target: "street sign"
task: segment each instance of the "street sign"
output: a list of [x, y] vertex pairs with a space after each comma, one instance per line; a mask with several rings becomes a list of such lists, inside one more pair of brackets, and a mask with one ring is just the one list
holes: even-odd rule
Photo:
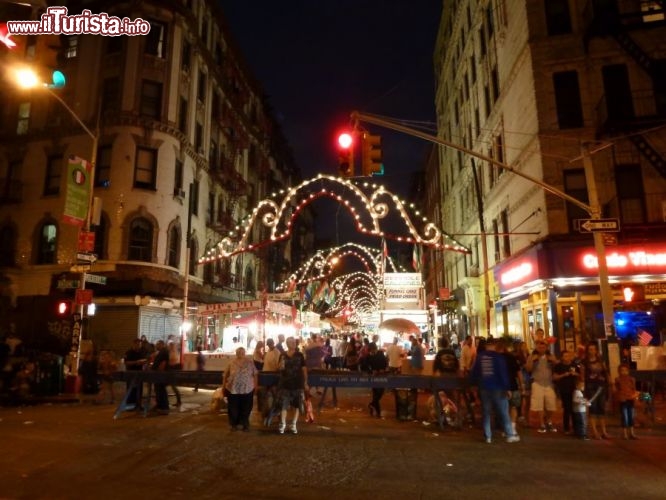
[[106, 285], [107, 279], [107, 277], [105, 276], [90, 274], [85, 273], [84, 275], [85, 279], [86, 282], [91, 283]]
[[57, 283], [57, 288], [60, 289], [72, 289], [79, 288], [80, 283], [79, 280], [72, 280], [60, 279]]
[[97, 259], [97, 255], [93, 253], [77, 253], [77, 260], [88, 262], [95, 262]]
[[70, 272], [75, 273], [82, 273], [90, 270], [91, 268], [90, 264], [86, 264], [88, 265], [74, 265], [70, 267]]
[[578, 219], [579, 229], [580, 233], [607, 232], [620, 232], [620, 224], [619, 219], [607, 218], [609, 219]]

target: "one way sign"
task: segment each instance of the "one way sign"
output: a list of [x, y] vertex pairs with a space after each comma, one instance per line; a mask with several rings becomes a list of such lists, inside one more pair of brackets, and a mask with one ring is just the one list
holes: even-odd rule
[[620, 232], [620, 226], [619, 219], [607, 218], [609, 219], [577, 219], [579, 230], [582, 233], [605, 232]]

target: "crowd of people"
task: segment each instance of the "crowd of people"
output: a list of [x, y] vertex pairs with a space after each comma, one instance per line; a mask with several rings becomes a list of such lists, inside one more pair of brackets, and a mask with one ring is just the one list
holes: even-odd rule
[[[454, 376], [471, 383], [473, 389], [461, 388], [455, 397], [464, 404], [473, 421], [475, 405], [480, 402], [484, 440], [492, 442], [494, 433], [501, 432], [508, 442], [519, 442], [519, 428], [534, 423], [538, 433], [562, 433], [584, 439], [607, 439], [611, 437], [606, 426], [606, 414], [611, 396], [619, 407], [624, 438], [637, 439], [634, 427], [634, 403], [638, 395], [634, 379], [630, 376], [631, 362], [628, 349], [623, 350], [618, 377], [613, 381], [595, 342], [580, 347], [574, 352], [565, 350], [556, 358], [551, 341], [539, 328], [533, 339], [533, 348], [528, 348], [527, 343], [504, 339], [467, 337], [459, 347], [442, 340], [433, 361], [432, 376]], [[224, 373], [222, 385], [228, 406], [229, 425], [232, 430], [248, 430], [255, 396], [263, 414], [279, 416], [278, 432], [298, 433], [297, 422], [310, 395], [307, 371], [328, 369], [359, 371], [374, 374], [399, 374], [407, 365], [410, 374], [422, 374], [427, 347], [419, 337], [411, 336], [406, 346], [398, 336], [388, 345], [381, 346], [378, 336], [369, 337], [356, 333], [347, 335], [312, 336], [306, 340], [282, 336], [257, 343], [251, 355], [239, 345]], [[154, 346], [144, 338], [135, 340], [123, 359], [126, 370], [160, 370], [181, 369], [177, 346], [173, 340], [157, 341]], [[112, 373], [116, 368], [111, 359], [102, 356], [90, 371], [97, 373], [102, 395], [113, 402]], [[155, 413], [165, 415], [170, 411], [166, 384], [155, 384]], [[373, 388], [368, 407], [371, 416], [381, 417], [384, 388]], [[432, 413], [435, 409], [434, 398], [439, 396], [441, 412], [456, 407], [453, 399], [443, 391], [429, 397], [428, 406]], [[259, 388], [258, 375], [260, 371], [279, 372], [279, 381], [275, 387]], [[132, 387], [126, 403], [142, 407], [141, 385]], [[205, 359], [199, 346], [197, 350], [197, 370], [204, 370]], [[562, 422], [555, 422], [553, 416], [561, 407]], [[172, 387], [178, 406], [181, 400], [178, 388]], [[86, 371], [85, 358], [82, 363], [82, 376]]]

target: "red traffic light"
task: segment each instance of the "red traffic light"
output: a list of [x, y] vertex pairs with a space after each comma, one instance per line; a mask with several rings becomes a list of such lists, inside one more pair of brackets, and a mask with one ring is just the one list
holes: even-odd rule
[[351, 148], [351, 147], [353, 143], [353, 139], [352, 135], [346, 132], [342, 133], [338, 136], [338, 143], [341, 148], [346, 150]]
[[0, 42], [10, 49], [14, 49], [16, 47], [16, 43], [9, 37], [13, 36], [9, 32], [6, 24], [2, 23], [0, 26]]
[[57, 313], [62, 316], [67, 315], [71, 313], [71, 301], [66, 300], [62, 300], [57, 303]]

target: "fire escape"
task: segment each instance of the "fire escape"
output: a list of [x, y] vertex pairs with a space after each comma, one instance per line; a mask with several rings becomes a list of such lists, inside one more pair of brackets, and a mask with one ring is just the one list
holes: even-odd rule
[[623, 99], [618, 95], [605, 95], [598, 108], [600, 119], [600, 135], [618, 134], [626, 134], [640, 153], [656, 170], [662, 177], [666, 178], [666, 158], [644, 134], [627, 134], [632, 131], [649, 129], [666, 123], [666, 59], [655, 59], [643, 49], [631, 33], [640, 30], [647, 31], [666, 26], [664, 0], [632, 2], [621, 0], [590, 0], [586, 6], [584, 14], [587, 26], [585, 38], [586, 44], [594, 37], [611, 37], [644, 71], [652, 81], [652, 91], [633, 91]]

